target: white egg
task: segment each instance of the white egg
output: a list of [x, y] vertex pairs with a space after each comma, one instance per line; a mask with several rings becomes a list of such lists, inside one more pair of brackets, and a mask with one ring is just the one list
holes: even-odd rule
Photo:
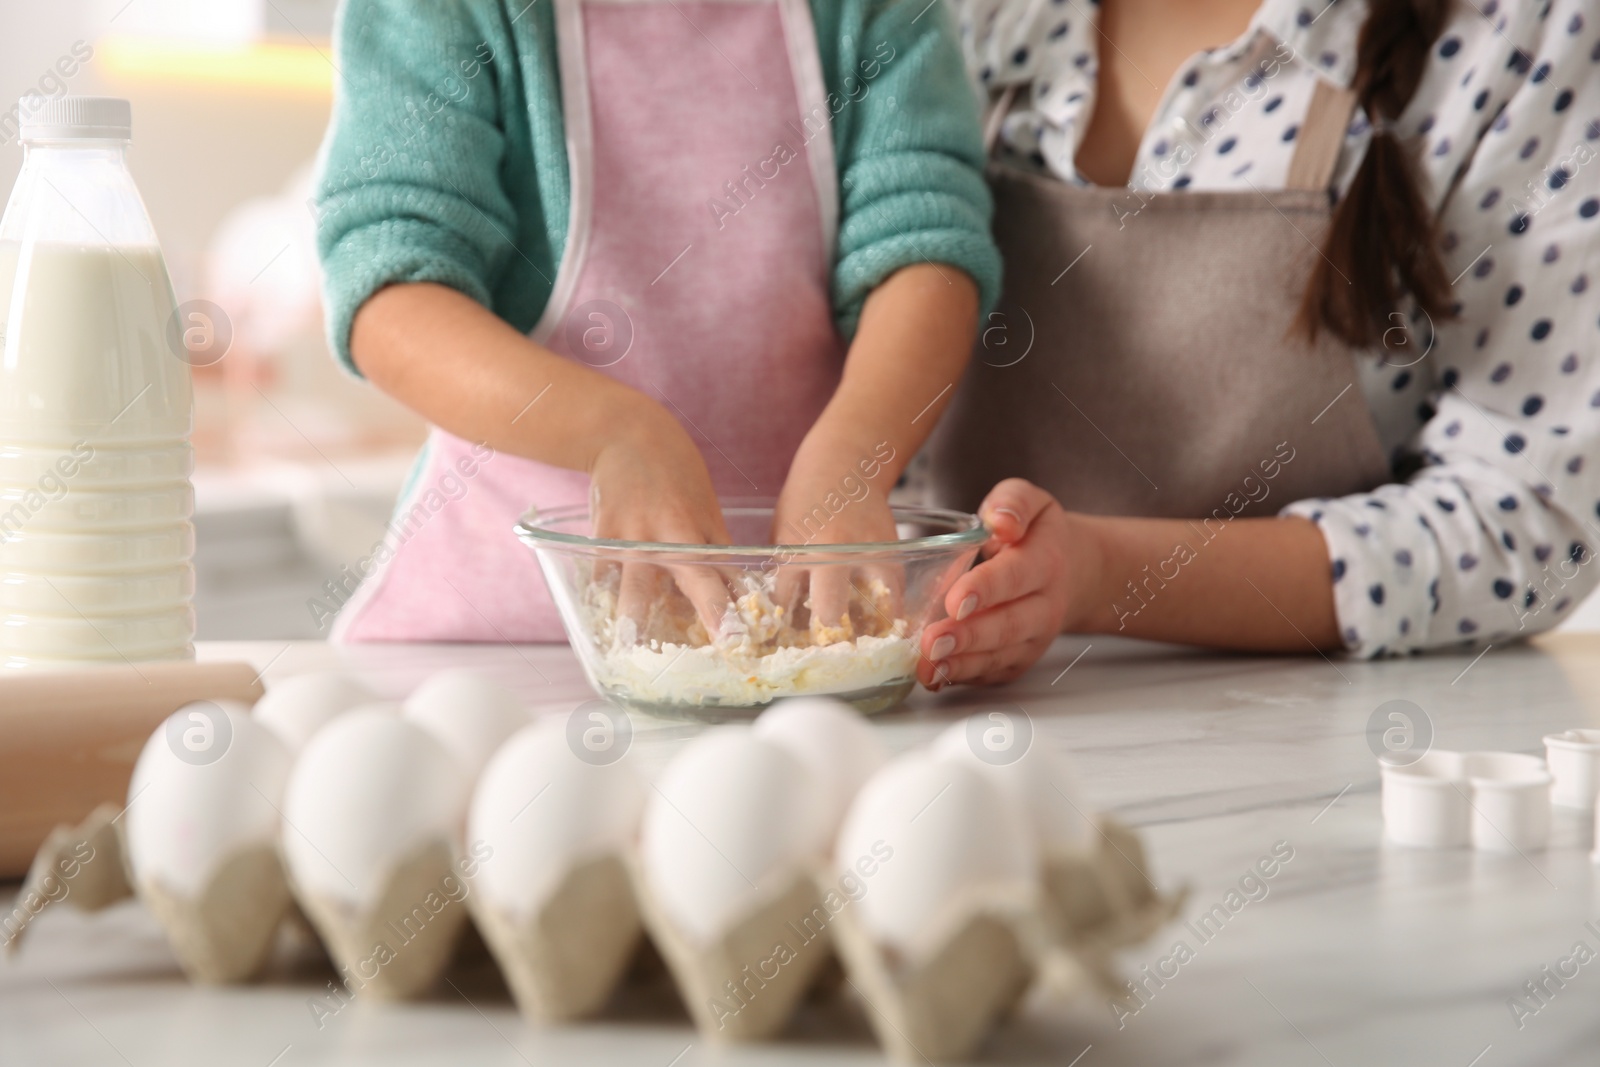
[[475, 888], [500, 912], [519, 919], [534, 913], [558, 887], [563, 876], [579, 863], [605, 855], [621, 855], [631, 850], [635, 840], [648, 786], [626, 759], [601, 766], [579, 758], [569, 746], [565, 718], [551, 718], [518, 731], [490, 758], [475, 789], [468, 820], [467, 841], [488, 846], [490, 854], [481, 867]]
[[334, 718], [358, 706], [379, 699], [370, 690], [350, 676], [336, 672], [321, 672], [294, 676], [272, 685], [255, 705], [253, 715], [258, 722], [272, 730], [293, 751], [299, 751], [310, 738]]
[[427, 844], [441, 841], [456, 849], [471, 785], [457, 761], [426, 730], [387, 711], [382, 705], [370, 705], [340, 716], [312, 738], [294, 765], [284, 793], [282, 849], [291, 877], [301, 891], [362, 907], [373, 904], [396, 865]]
[[530, 717], [526, 707], [518, 697], [479, 672], [466, 669], [451, 669], [435, 673], [405, 701], [403, 715], [433, 735], [460, 761], [470, 777], [476, 777], [494, 752], [509, 736], [529, 723]]
[[393, 718], [400, 718], [403, 708], [403, 704], [397, 701], [379, 699], [361, 703], [351, 708], [343, 714], [360, 713], [377, 713]]
[[967, 763], [918, 750], [891, 761], [863, 787], [847, 815], [835, 849], [836, 870], [853, 872], [866, 886], [857, 904], [863, 925], [879, 941], [914, 957], [938, 946], [972, 907], [987, 901], [1029, 899], [1037, 889], [1038, 856], [1018, 805]]
[[1003, 724], [992, 723], [987, 716], [979, 715], [953, 725], [938, 738], [933, 747], [938, 756], [966, 761], [1000, 788], [1008, 792], [1026, 813], [1042, 852], [1049, 854], [1080, 854], [1095, 850], [1099, 834], [1093, 813], [1065, 756], [1036, 731], [1020, 756], [1008, 761], [981, 758], [974, 746], [982, 747], [985, 731], [1005, 728]]
[[138, 882], [155, 880], [171, 892], [196, 899], [219, 864], [249, 845], [271, 844], [278, 838], [279, 810], [292, 755], [276, 735], [252, 719], [244, 705], [230, 701], [203, 701], [186, 705], [158, 727], [145, 744], [134, 767], [124, 821], [129, 864]]
[[888, 753], [869, 722], [849, 705], [834, 699], [814, 697], [785, 700], [764, 711], [752, 724], [755, 735], [783, 746], [804, 763], [821, 784], [825, 831], [830, 842], [859, 788], [888, 760]]
[[641, 860], [646, 880], [660, 907], [690, 937], [703, 943], [713, 940], [766, 901], [787, 890], [810, 856], [818, 854], [824, 841], [822, 789], [802, 762], [780, 745], [756, 736], [749, 726], [721, 726], [697, 736], [667, 767], [646, 808], [640, 835]]

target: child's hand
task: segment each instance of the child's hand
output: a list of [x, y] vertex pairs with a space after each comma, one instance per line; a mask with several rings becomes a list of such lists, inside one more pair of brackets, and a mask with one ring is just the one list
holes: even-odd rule
[[[643, 396], [641, 402], [618, 417], [618, 430], [596, 454], [591, 467], [591, 505], [595, 534], [603, 538], [683, 544], [728, 544], [730, 539], [712, 481], [697, 446], [671, 414]], [[694, 607], [708, 634], [715, 635], [730, 598], [726, 584], [715, 569], [685, 565], [670, 568], [673, 579]], [[628, 565], [624, 567], [618, 612], [643, 621], [657, 588], [655, 567]]]
[[1071, 518], [1047, 492], [1022, 479], [1007, 479], [991, 491], [978, 511], [993, 534], [983, 550], [985, 561], [958, 578], [944, 600], [950, 617], [928, 626], [922, 635], [918, 679], [934, 691], [949, 683], [995, 684], [1013, 681], [1035, 663], [1062, 630], [1072, 606], [1081, 602], [1089, 580], [1098, 571], [1089, 540], [1076, 536]]
[[[773, 543], [821, 546], [890, 541], [897, 539], [896, 525], [887, 499], [894, 477], [871, 454], [839, 443], [820, 447], [807, 444], [794, 460], [774, 513]], [[864, 605], [863, 612], [875, 617], [863, 620], [871, 633], [887, 628], [899, 614], [899, 591], [903, 584], [898, 574], [840, 564], [821, 564], [808, 570], [792, 565], [780, 568], [776, 593], [778, 603], [793, 611], [804, 597], [810, 604], [812, 638], [826, 642], [857, 636], [846, 619], [853, 596]], [[872, 595], [875, 578], [888, 590], [887, 598]], [[865, 476], [862, 463], [879, 474], [875, 479]]]

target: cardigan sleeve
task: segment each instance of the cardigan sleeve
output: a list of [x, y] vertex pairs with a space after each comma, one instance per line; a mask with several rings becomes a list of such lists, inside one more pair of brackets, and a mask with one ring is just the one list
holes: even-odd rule
[[945, 3], [922, 0], [866, 0], [832, 44], [844, 44], [829, 87], [840, 183], [840, 226], [832, 289], [836, 317], [846, 337], [852, 334], [868, 293], [896, 270], [915, 263], [939, 263], [966, 273], [977, 283], [985, 312], [998, 300], [1000, 259], [989, 230], [993, 204], [983, 177], [984, 155], [976, 99], [968, 81]]
[[335, 44], [338, 78], [333, 117], [322, 151], [314, 202], [329, 340], [342, 365], [355, 372], [348, 345], [355, 312], [378, 290], [391, 283], [432, 282], [453, 287], [488, 306], [495, 276], [514, 251], [515, 211], [499, 180], [505, 144], [496, 89], [496, 62], [509, 47], [504, 35], [465, 0], [445, 0], [420, 6], [406, 0], [347, 0], [341, 12]]

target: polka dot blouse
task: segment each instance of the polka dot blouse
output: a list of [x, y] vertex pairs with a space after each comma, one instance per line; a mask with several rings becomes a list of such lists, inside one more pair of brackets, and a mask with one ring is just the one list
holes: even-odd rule
[[[1349, 650], [1365, 657], [1502, 640], [1555, 626], [1600, 580], [1594, 557], [1600, 549], [1600, 9], [1590, 0], [1458, 3], [1398, 131], [1419, 150], [1455, 296], [1455, 317], [1434, 324], [1413, 308], [1402, 309], [1381, 354], [1361, 361], [1358, 376], [1394, 466], [1396, 481], [1369, 494], [1294, 503], [1284, 510], [1316, 521], [1327, 539], [1339, 621]], [[1316, 79], [1350, 83], [1365, 0], [1265, 0], [1245, 34], [1229, 45], [1193, 56], [1177, 73], [1141, 144], [1129, 184], [1147, 190], [1281, 188]], [[953, 0], [972, 76], [989, 90], [1016, 84], [1024, 94], [999, 131], [1000, 151], [1012, 161], [1081, 184], [1073, 160], [1093, 108], [1100, 37], [1091, 0]], [[1360, 113], [1348, 130], [1335, 184], [1344, 189], [1359, 165], [1371, 132]]]

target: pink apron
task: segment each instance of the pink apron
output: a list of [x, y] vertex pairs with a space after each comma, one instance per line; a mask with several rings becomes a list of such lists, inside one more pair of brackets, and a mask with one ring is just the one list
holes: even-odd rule
[[[844, 349], [833, 322], [829, 286], [837, 213], [837, 182], [823, 76], [807, 0], [557, 0], [556, 16], [572, 196], [568, 238], [549, 303], [531, 337], [554, 351], [585, 362], [659, 400], [696, 440], [721, 497], [777, 497], [795, 451], [839, 383]], [[564, 633], [532, 552], [515, 538], [512, 526], [527, 509], [586, 503], [588, 475], [486, 450], [435, 428], [392, 523], [382, 558], [342, 611], [333, 632], [335, 641], [563, 641]], [[536, 401], [518, 418], [538, 420]]]

